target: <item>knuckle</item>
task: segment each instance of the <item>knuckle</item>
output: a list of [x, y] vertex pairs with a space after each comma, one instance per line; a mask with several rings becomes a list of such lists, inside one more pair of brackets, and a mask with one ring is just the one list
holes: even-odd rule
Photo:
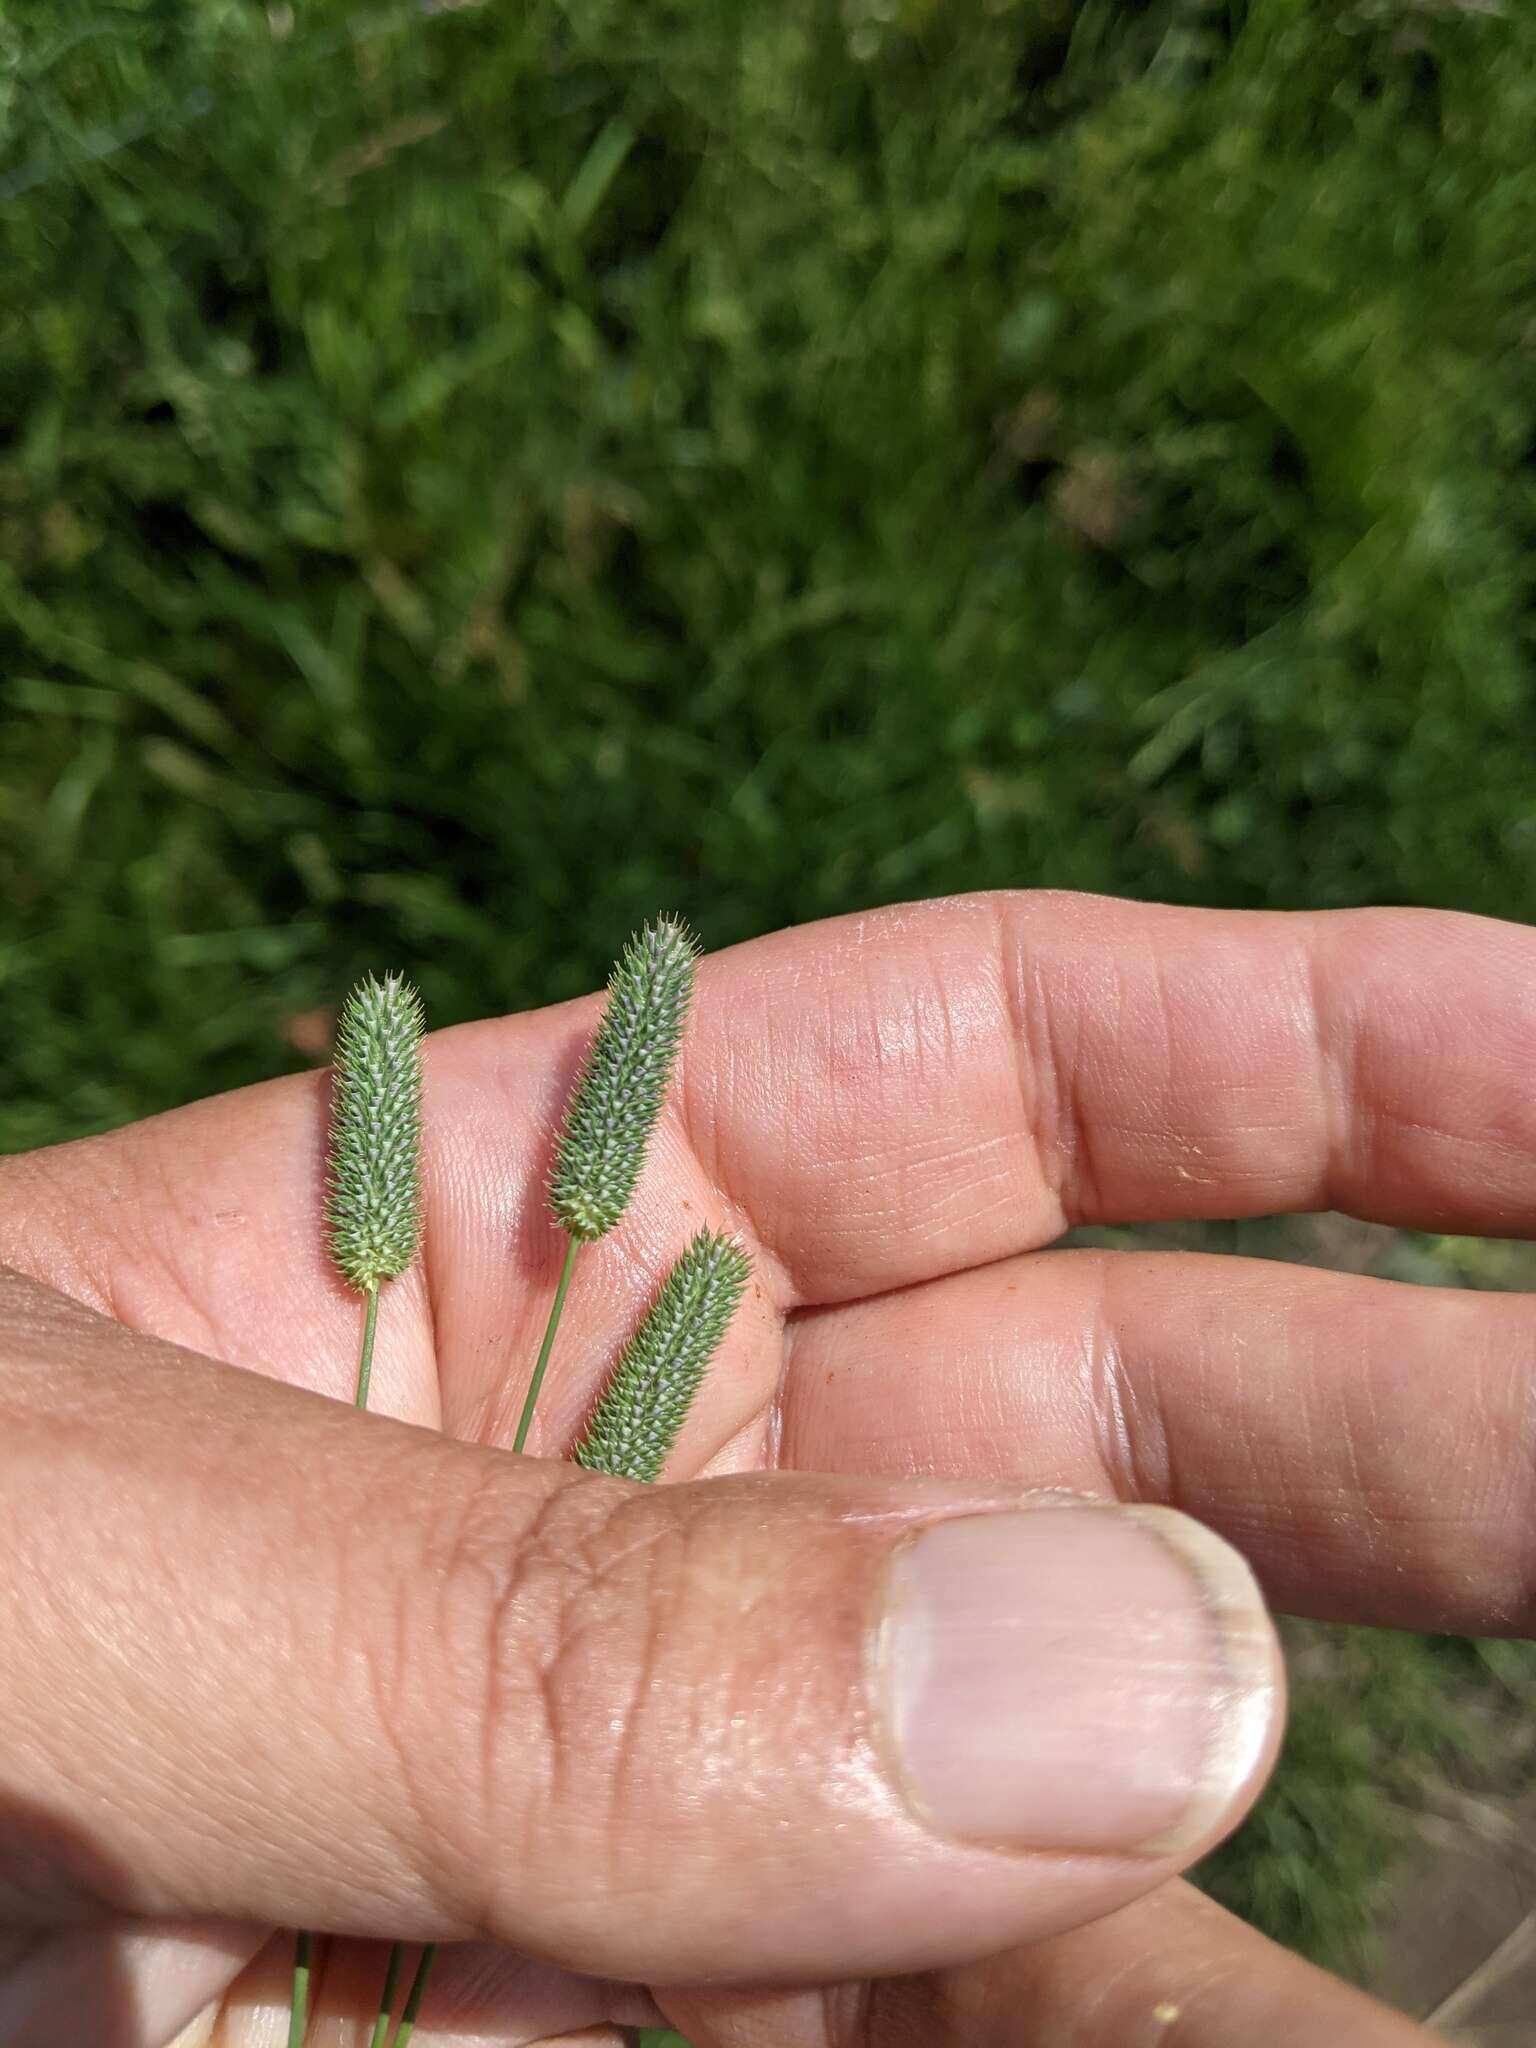
[[446, 1512], [433, 1538], [436, 1554], [422, 1580], [432, 1612], [401, 1623], [401, 1644], [431, 1643], [437, 1666], [432, 1694], [439, 1725], [431, 1751], [443, 1756], [441, 1715], [452, 1716], [448, 1769], [436, 1784], [411, 1786], [425, 1836], [442, 1844], [433, 1889], [452, 1898], [454, 1914], [485, 1939], [510, 1940], [527, 1927], [531, 1895], [537, 1890], [540, 1923], [583, 1927], [642, 1879], [651, 1851], [649, 1816], [659, 1794], [655, 1765], [674, 1749], [661, 1726], [669, 1691], [657, 1683], [658, 1646], [679, 1640], [696, 1520], [682, 1489], [654, 1490], [574, 1472], [558, 1474], [530, 1507], [524, 1485], [511, 1495], [504, 1474], [489, 1470], [483, 1483]]

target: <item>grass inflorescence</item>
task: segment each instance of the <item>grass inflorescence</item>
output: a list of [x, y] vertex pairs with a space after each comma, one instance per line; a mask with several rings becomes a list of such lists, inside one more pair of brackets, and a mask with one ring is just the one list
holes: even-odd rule
[[674, 1265], [649, 1313], [625, 1349], [572, 1457], [585, 1468], [641, 1482], [657, 1481], [712, 1358], [723, 1339], [747, 1284], [751, 1267], [744, 1249], [732, 1238], [706, 1230], [699, 1233]]
[[572, 1237], [589, 1242], [613, 1229], [633, 1193], [673, 1067], [694, 987], [698, 942], [680, 921], [664, 917], [640, 931], [626, 946], [609, 979], [605, 1013], [564, 1119], [550, 1186], [551, 1209], [558, 1225]]
[[420, 1166], [421, 1122], [420, 1044], [424, 1026], [420, 997], [399, 974], [363, 980], [347, 997], [338, 1022], [333, 1068], [333, 1101], [326, 1218], [330, 1253], [339, 1271], [353, 1287], [366, 1291], [403, 1273], [415, 1257], [421, 1234]]
[[608, 1233], [618, 1223], [636, 1187], [678, 1053], [696, 979], [697, 941], [678, 919], [661, 917], [631, 938], [610, 975], [604, 1014], [562, 1119], [549, 1191], [551, 1214], [569, 1239], [548, 1320], [514, 1439], [513, 1450], [523, 1451], [581, 1247]]

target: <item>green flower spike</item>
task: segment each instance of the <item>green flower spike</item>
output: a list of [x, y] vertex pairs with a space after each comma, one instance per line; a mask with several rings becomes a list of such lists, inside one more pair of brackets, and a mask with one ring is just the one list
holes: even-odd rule
[[366, 1292], [403, 1273], [415, 1257], [421, 1237], [420, 1191], [421, 1087], [419, 1050], [424, 1026], [420, 997], [402, 976], [388, 973], [381, 981], [370, 976], [348, 995], [338, 1025], [333, 1074], [333, 1103], [326, 1217], [330, 1255], [351, 1286]]
[[696, 979], [697, 942], [681, 921], [664, 916], [630, 939], [608, 982], [608, 1000], [594, 1043], [566, 1110], [549, 1187], [551, 1213], [570, 1239], [513, 1444], [514, 1452], [524, 1449], [581, 1244], [603, 1236], [618, 1223], [636, 1186], [676, 1058]]
[[726, 1333], [750, 1275], [749, 1257], [734, 1239], [703, 1230], [677, 1260], [654, 1305], [625, 1349], [573, 1457], [584, 1468], [649, 1483], [658, 1479], [709, 1364]]
[[608, 982], [608, 1002], [593, 1047], [566, 1113], [550, 1185], [551, 1207], [557, 1224], [573, 1238], [589, 1242], [609, 1232], [622, 1216], [637, 1182], [675, 1060], [694, 987], [699, 945], [681, 921], [663, 917], [630, 940]]

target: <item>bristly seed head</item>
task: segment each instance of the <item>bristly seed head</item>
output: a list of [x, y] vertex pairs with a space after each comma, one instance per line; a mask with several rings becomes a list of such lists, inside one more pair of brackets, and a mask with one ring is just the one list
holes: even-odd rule
[[675, 1264], [654, 1305], [624, 1351], [573, 1458], [586, 1469], [651, 1483], [659, 1477], [710, 1361], [723, 1340], [750, 1275], [750, 1259], [737, 1241], [705, 1230], [694, 1239]]
[[608, 1002], [590, 1054], [567, 1109], [550, 1184], [550, 1205], [559, 1227], [580, 1240], [602, 1237], [619, 1221], [636, 1185], [674, 1063], [694, 986], [698, 944], [681, 921], [663, 917], [630, 939], [608, 982]]
[[420, 1242], [421, 1044], [424, 1017], [419, 995], [401, 975], [390, 973], [380, 980], [370, 976], [350, 992], [339, 1018], [333, 1067], [327, 1213], [328, 1243], [335, 1264], [351, 1286], [367, 1291], [407, 1270]]

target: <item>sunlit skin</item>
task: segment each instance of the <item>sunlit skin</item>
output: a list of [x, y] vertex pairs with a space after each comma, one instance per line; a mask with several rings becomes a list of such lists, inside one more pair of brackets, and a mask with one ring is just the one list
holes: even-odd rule
[[[630, 1215], [581, 1265], [529, 1447], [543, 1460], [567, 1455], [602, 1376], [673, 1257], [702, 1224], [734, 1229], [752, 1252], [755, 1283], [684, 1430], [668, 1479], [795, 1470], [870, 1482], [874, 1512], [901, 1515], [918, 1479], [951, 1478], [987, 1501], [1037, 1486], [1173, 1505], [1223, 1533], [1251, 1561], [1276, 1609], [1402, 1627], [1526, 1633], [1532, 1612], [1530, 1427], [1536, 1323], [1526, 1302], [1203, 1255], [1040, 1251], [1070, 1225], [1325, 1209], [1440, 1231], [1528, 1234], [1536, 1205], [1536, 936], [1514, 926], [1431, 912], [1229, 915], [1043, 893], [922, 904], [785, 932], [706, 959], [675, 1089]], [[877, 2048], [970, 2043], [1387, 2048], [1429, 2037], [1275, 1949], [1182, 1886], [1172, 1870], [1036, 1862], [975, 1910], [993, 1955], [916, 1924], [903, 1973], [898, 1878], [888, 1979], [815, 1991], [639, 1988], [528, 1963], [488, 1942], [444, 1954], [420, 2045], [617, 2039], [611, 2026], [667, 2015], [702, 2048]], [[227, 1742], [236, 1778], [270, 1724], [275, 1770], [313, 1771], [317, 1815], [346, 1735], [310, 1741], [309, 1700], [271, 1698], [254, 1737], [229, 1735], [207, 1638], [162, 1647], [186, 1666], [183, 1725], [133, 1733], [134, 1683], [114, 1702], [134, 1827], [103, 1803], [58, 1832], [38, 1822], [0, 1891], [19, 1905], [0, 2011], [56, 2014], [114, 2013], [114, 2048], [158, 2048], [198, 2006], [228, 1996], [184, 2037], [233, 2046], [281, 2041], [290, 1949], [260, 1929], [121, 1933], [100, 1907], [197, 1919], [196, 1901], [255, 1912], [302, 1865], [307, 1924], [460, 1934], [452, 1880], [413, 1865], [378, 1906], [371, 1873], [400, 1852], [387, 1823], [329, 1855], [325, 1838], [226, 1854], [200, 1892], [200, 1844], [254, 1829], [266, 1756], [219, 1813], [196, 1759]], [[326, 1080], [305, 1074], [0, 1167], [0, 1260], [134, 1331], [348, 1401], [361, 1308], [327, 1264], [321, 1220]], [[425, 1256], [386, 1293], [371, 1391], [374, 1411], [497, 1450], [508, 1446], [564, 1247], [541, 1198], [560, 1104], [597, 1018], [597, 999], [439, 1033], [425, 1045]], [[5, 1343], [45, 1391], [85, 1359], [122, 1406], [123, 1477], [77, 1440], [67, 1416], [14, 1427], [0, 1388], [0, 1499], [20, 1458], [58, 1458], [53, 1509], [17, 1538], [7, 1615], [78, 1545], [77, 1513], [103, 1519], [152, 1458], [194, 1474], [155, 1509], [152, 1575], [198, 1549], [245, 1529], [239, 1445], [291, 1526], [270, 1529], [274, 1585], [332, 1511], [376, 1530], [388, 1568], [393, 1476], [419, 1468], [418, 1437], [147, 1346], [11, 1288], [0, 1293]], [[615, 1891], [600, 1928], [582, 1919], [585, 1866], [539, 1934], [580, 1954], [680, 1953], [673, 1892]], [[366, 2039], [383, 1947], [336, 1941], [319, 1981], [313, 2041], [334, 2048]], [[752, 1857], [721, 1865], [715, 1889], [739, 1906], [739, 1952], [717, 1969], [783, 1978]], [[402, 1660], [401, 1730], [441, 1717], [446, 1636]], [[665, 1825], [652, 1805], [606, 1816], [645, 1838], [572, 1850], [640, 1878]], [[430, 1785], [415, 1788], [444, 1836], [443, 1869], [469, 1867], [477, 1848]], [[849, 1872], [819, 1907], [840, 1939]], [[268, 1626], [259, 1612], [229, 1618], [231, 1645]], [[511, 1460], [482, 1460], [488, 1496]], [[358, 1545], [358, 1601], [376, 1553]], [[309, 1616], [323, 1664], [328, 1613]]]

